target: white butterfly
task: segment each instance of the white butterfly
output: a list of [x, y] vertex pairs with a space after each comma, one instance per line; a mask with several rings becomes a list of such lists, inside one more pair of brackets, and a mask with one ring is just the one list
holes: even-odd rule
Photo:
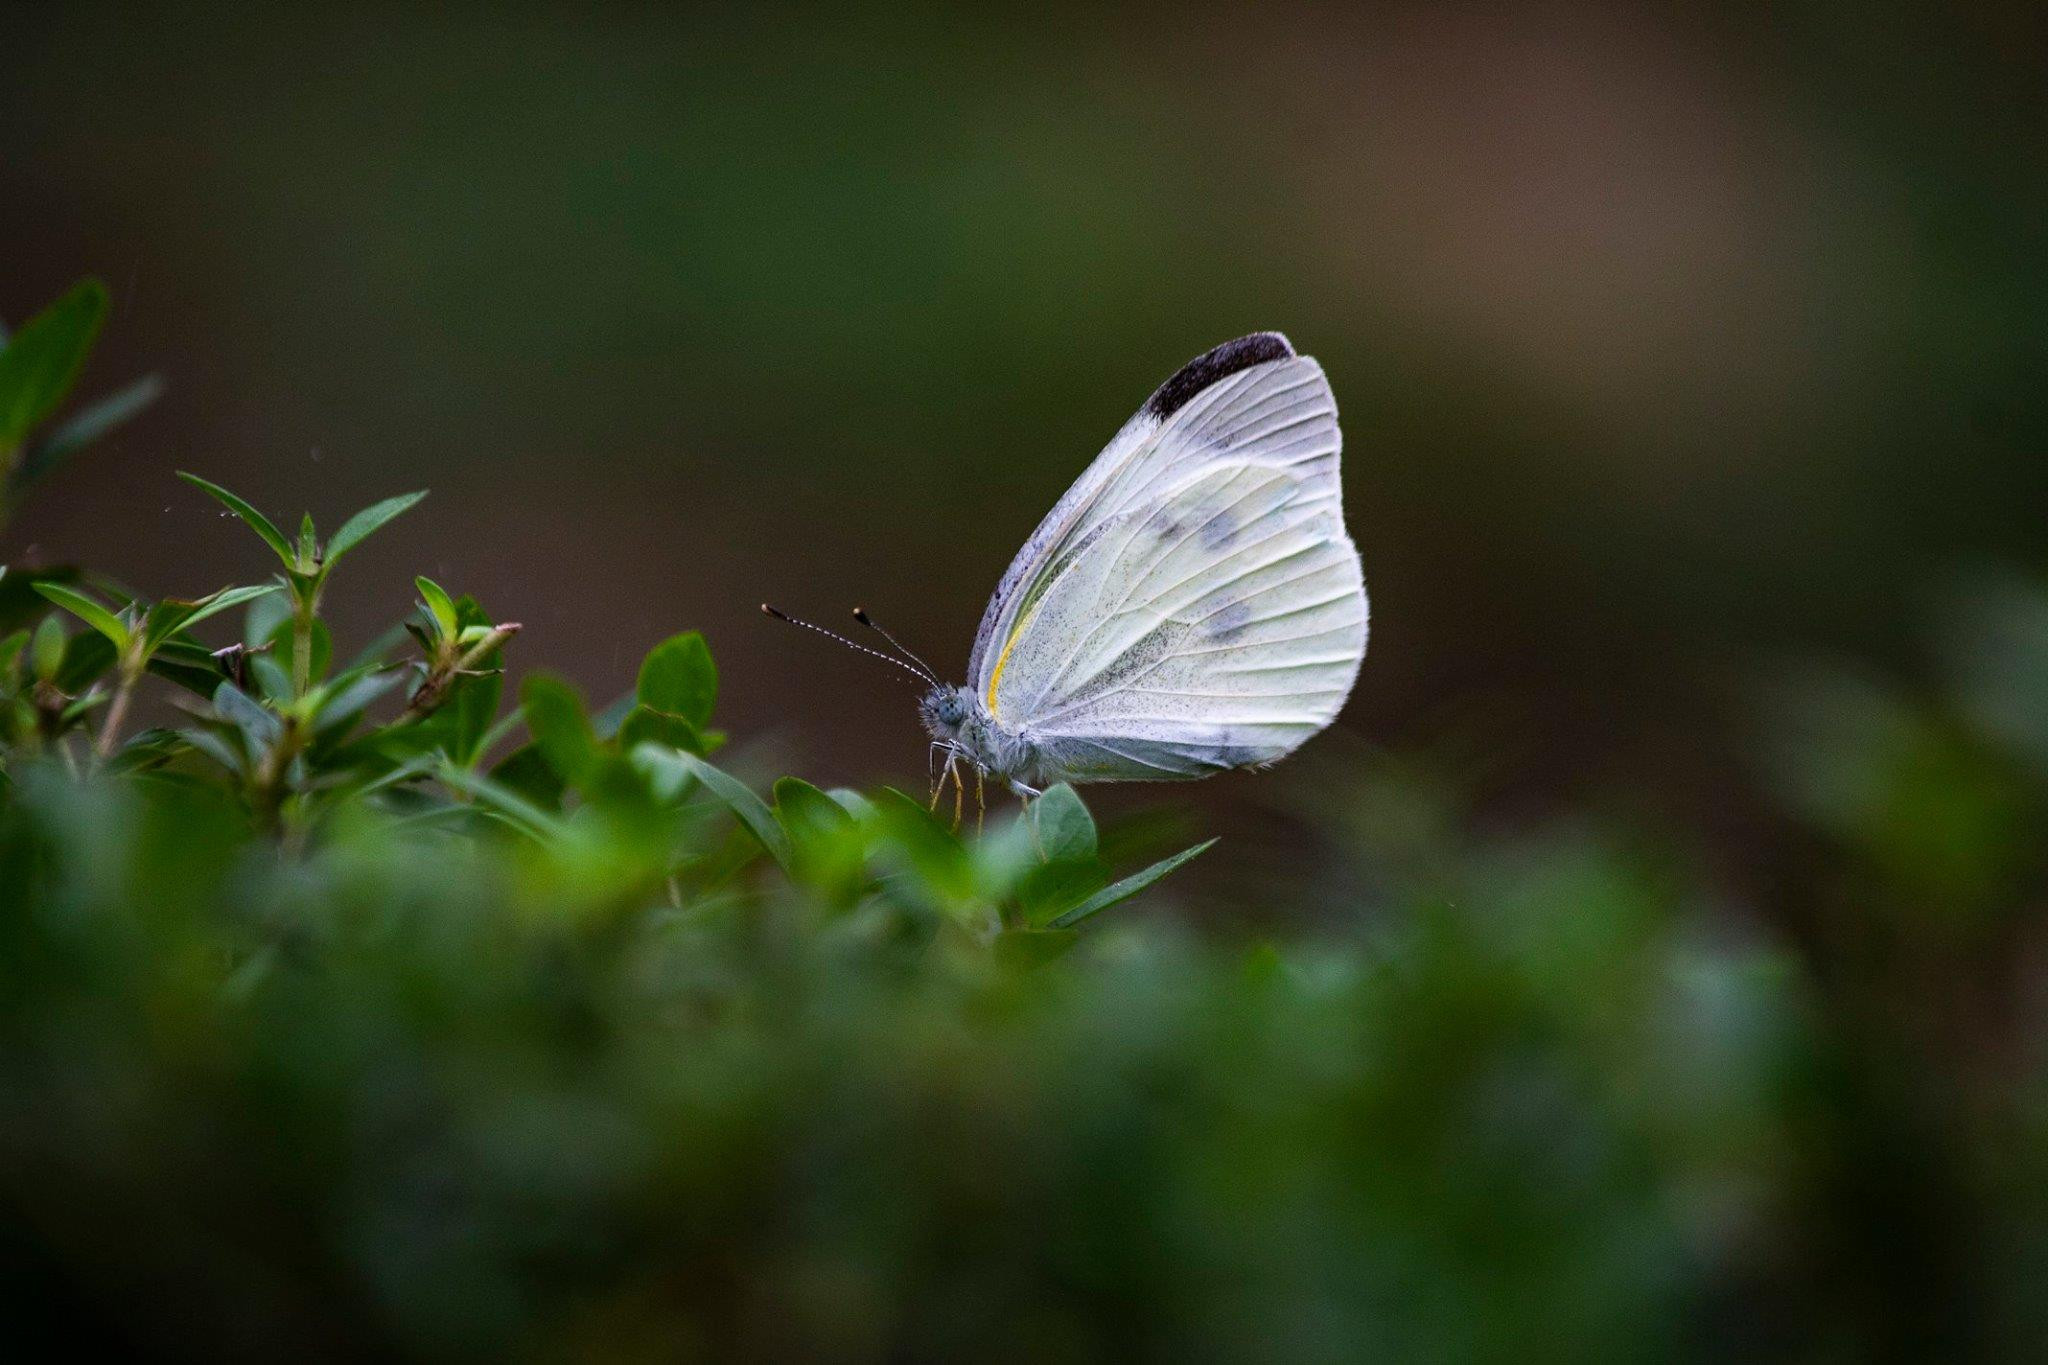
[[1189, 779], [1278, 761], [1331, 723], [1351, 690], [1366, 650], [1369, 611], [1359, 556], [1343, 524], [1339, 472], [1341, 440], [1333, 394], [1317, 361], [1297, 354], [1284, 336], [1267, 331], [1228, 342], [1193, 360], [1158, 388], [1042, 521], [1004, 575], [979, 627], [966, 686], [933, 685], [920, 704], [921, 716], [957, 783], [959, 761], [1029, 797], [1052, 783]]

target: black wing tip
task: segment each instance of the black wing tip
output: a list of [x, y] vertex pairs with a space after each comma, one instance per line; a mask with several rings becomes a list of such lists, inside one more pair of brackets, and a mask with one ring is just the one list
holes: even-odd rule
[[1162, 422], [1201, 392], [1225, 377], [1256, 365], [1292, 357], [1297, 354], [1285, 335], [1269, 331], [1253, 333], [1224, 343], [1191, 360], [1160, 386], [1147, 401], [1143, 410]]

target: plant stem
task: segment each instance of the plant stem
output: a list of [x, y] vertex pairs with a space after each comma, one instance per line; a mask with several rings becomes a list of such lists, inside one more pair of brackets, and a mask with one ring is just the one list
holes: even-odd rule
[[102, 762], [111, 757], [114, 751], [120, 730], [125, 720], [133, 689], [141, 671], [124, 665], [120, 670], [114, 694], [96, 739], [95, 752]]
[[451, 684], [463, 672], [474, 669], [522, 628], [518, 622], [506, 622], [498, 625], [458, 657], [451, 659], [444, 654], [441, 661], [432, 665], [409, 701], [401, 720], [418, 720], [432, 714], [442, 703]]
[[303, 697], [309, 688], [312, 644], [312, 628], [316, 604], [312, 596], [308, 595], [295, 601], [293, 640], [293, 688], [295, 697]]

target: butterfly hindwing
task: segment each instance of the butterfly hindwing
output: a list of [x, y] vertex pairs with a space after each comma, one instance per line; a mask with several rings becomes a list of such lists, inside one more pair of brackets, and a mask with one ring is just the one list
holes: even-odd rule
[[1013, 651], [1000, 689], [1006, 721], [1028, 734], [1062, 775], [1080, 780], [1186, 777], [1274, 761], [1326, 726], [1347, 697], [1363, 653], [1367, 615], [1357, 556], [1333, 507], [1302, 495], [1303, 484], [1270, 467], [1230, 463], [1197, 476], [1160, 502], [1125, 514], [1088, 545], [1048, 591]]

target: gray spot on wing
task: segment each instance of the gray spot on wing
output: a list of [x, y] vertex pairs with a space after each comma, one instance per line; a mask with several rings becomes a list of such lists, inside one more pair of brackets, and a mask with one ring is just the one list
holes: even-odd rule
[[1199, 538], [1203, 547], [1212, 551], [1227, 548], [1236, 538], [1243, 525], [1230, 509], [1225, 509], [1206, 520], [1199, 529]]
[[1248, 604], [1240, 601], [1232, 604], [1215, 613], [1204, 624], [1205, 631], [1210, 638], [1220, 642], [1227, 642], [1242, 634], [1249, 626], [1252, 611]]
[[1295, 352], [1285, 336], [1276, 332], [1259, 332], [1224, 343], [1190, 361], [1160, 386], [1149, 398], [1142, 410], [1163, 421], [1201, 392], [1225, 377], [1256, 365], [1295, 356]]

